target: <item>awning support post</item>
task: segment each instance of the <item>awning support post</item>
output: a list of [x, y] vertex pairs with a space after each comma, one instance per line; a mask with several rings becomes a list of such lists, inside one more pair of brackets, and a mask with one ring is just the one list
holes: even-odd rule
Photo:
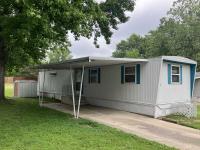
[[73, 107], [73, 113], [75, 118], [76, 118], [76, 114], [75, 101], [74, 90], [74, 86], [73, 75], [71, 66], [70, 66], [71, 80], [71, 85], [72, 93]]
[[78, 120], [79, 116], [80, 105], [82, 93], [83, 80], [84, 76], [84, 71], [85, 67], [83, 65], [82, 68], [82, 74], [80, 87], [79, 96], [78, 107], [76, 119], [77, 118]]

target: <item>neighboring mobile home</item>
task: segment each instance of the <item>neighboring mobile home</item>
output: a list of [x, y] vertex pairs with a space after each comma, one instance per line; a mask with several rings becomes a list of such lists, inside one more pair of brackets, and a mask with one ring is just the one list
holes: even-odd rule
[[68, 60], [60, 63], [43, 65], [39, 66], [40, 70], [38, 80], [39, 80], [38, 93], [41, 96], [55, 97], [56, 99], [60, 99], [63, 103], [72, 104], [78, 103], [87, 104], [112, 108], [132, 112], [151, 116], [156, 118], [174, 113], [178, 113], [185, 114], [192, 117], [195, 113], [195, 105], [192, 104], [193, 87], [194, 87], [196, 67], [196, 62], [187, 58], [176, 56], [162, 56], [157, 58], [145, 59], [115, 58], [89, 57]]
[[195, 100], [196, 98], [199, 102], [200, 96], [200, 72], [198, 72], [196, 73], [195, 82], [194, 89], [194, 93], [193, 96]]

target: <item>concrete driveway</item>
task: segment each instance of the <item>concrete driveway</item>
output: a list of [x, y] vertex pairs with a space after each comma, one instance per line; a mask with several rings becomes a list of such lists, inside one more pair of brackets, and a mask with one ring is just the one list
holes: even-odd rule
[[[183, 150], [200, 150], [200, 130], [198, 130], [171, 123], [156, 119], [136, 114], [123, 111], [116, 110], [108, 108], [99, 107], [91, 106], [81, 106], [80, 111], [80, 117], [98, 122], [112, 127], [117, 128], [125, 132], [134, 134], [149, 140], [155, 141], [170, 146]], [[43, 104], [43, 106], [60, 111], [67, 113], [71, 113], [72, 115], [72, 106], [65, 105], [56, 103], [53, 103], [49, 104]]]

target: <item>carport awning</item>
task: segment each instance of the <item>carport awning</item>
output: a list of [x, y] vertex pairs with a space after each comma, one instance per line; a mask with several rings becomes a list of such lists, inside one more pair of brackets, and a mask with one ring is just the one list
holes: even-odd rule
[[81, 68], [83, 66], [87, 67], [100, 66], [112, 65], [121, 64], [130, 63], [134, 63], [138, 62], [139, 63], [144, 63], [149, 61], [146, 59], [140, 59], [126, 58], [122, 58], [104, 57], [81, 57], [83, 58], [72, 59], [62, 62], [49, 64], [41, 65], [36, 68], [41, 69], [69, 69], [70, 67], [73, 68]]

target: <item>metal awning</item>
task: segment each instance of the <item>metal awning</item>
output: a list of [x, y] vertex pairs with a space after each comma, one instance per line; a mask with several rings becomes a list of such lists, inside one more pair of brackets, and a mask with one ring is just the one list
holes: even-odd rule
[[[73, 59], [58, 63], [47, 64], [38, 66], [37, 68], [39, 69], [43, 69], [44, 71], [43, 84], [43, 88], [44, 90], [45, 78], [45, 70], [54, 69], [70, 69], [71, 79], [72, 98], [73, 102], [73, 108], [74, 116], [75, 118], [79, 118], [80, 105], [82, 93], [83, 81], [85, 69], [85, 67], [101, 66], [112, 65], [122, 64], [131, 63], [141, 63], [148, 62], [148, 60], [146, 59], [140, 59], [122, 58], [115, 58], [109, 57], [111, 58], [101, 57], [85, 57], [81, 58]], [[77, 112], [76, 109], [75, 101], [74, 84], [73, 74], [72, 70], [74, 68], [82, 68], [82, 73], [81, 78], [80, 89], [79, 94], [78, 101]], [[43, 91], [40, 99], [40, 94], [39, 95], [39, 105], [42, 106], [44, 94], [44, 92]], [[40, 89], [40, 85], [39, 87], [39, 94], [40, 92], [41, 93]]]
[[104, 57], [81, 57], [83, 58], [71, 59], [63, 62], [47, 64], [41, 65], [36, 68], [41, 69], [64, 69], [77, 68], [81, 68], [83, 66], [88, 67], [99, 66], [114, 65], [118, 64], [133, 63], [137, 63], [135, 62], [141, 63], [148, 62], [148, 60], [146, 59], [140, 59], [126, 58], [122, 58]]

